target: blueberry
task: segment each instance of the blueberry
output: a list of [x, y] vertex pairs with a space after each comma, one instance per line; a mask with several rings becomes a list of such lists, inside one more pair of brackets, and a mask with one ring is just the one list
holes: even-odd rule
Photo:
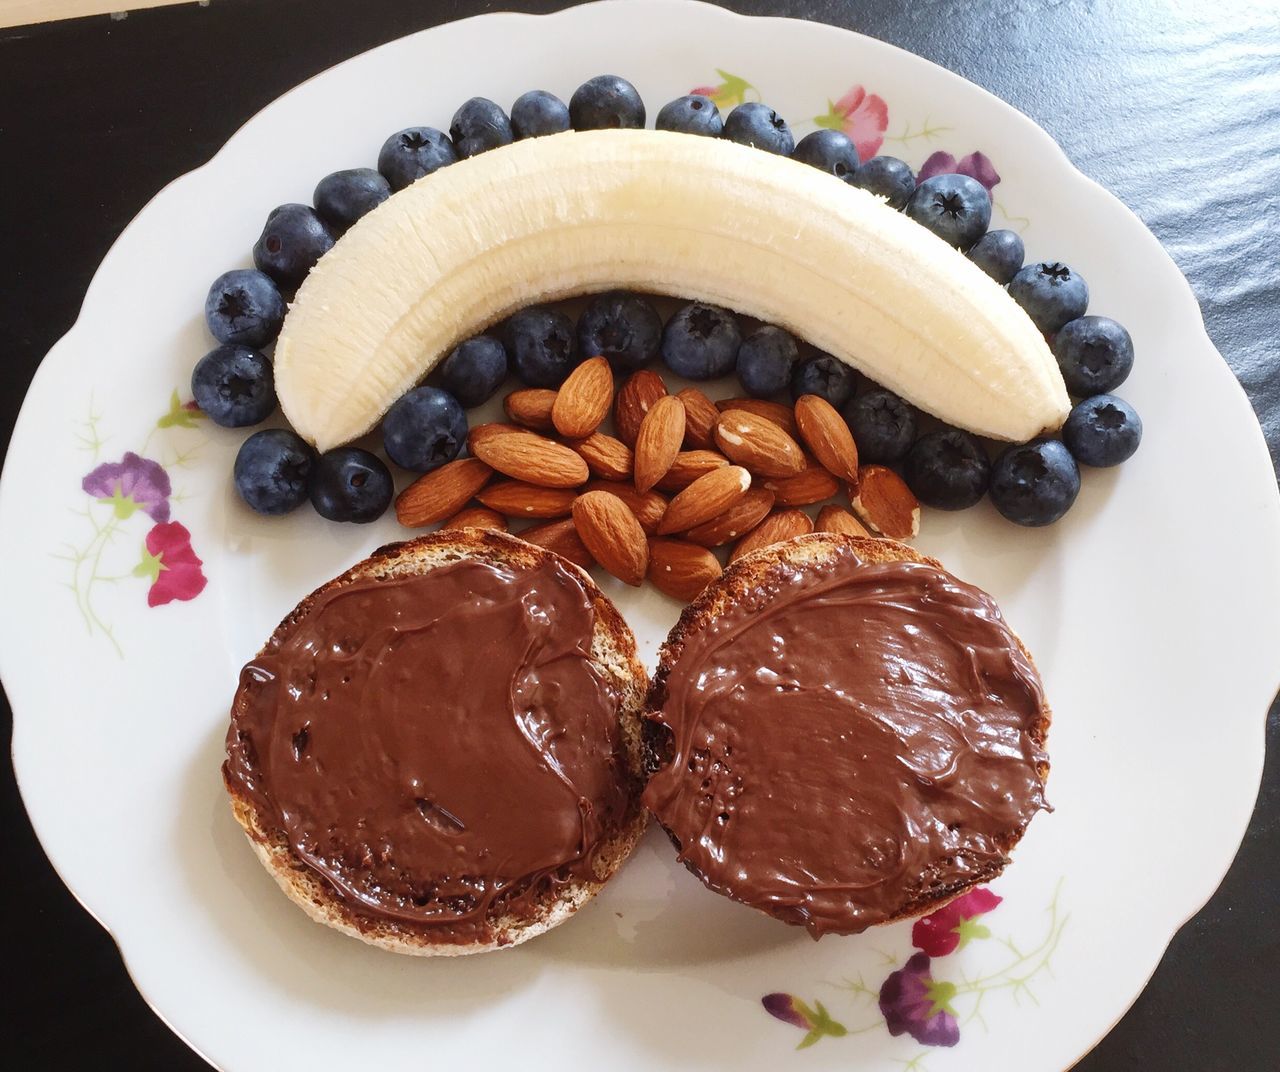
[[1066, 265], [1058, 262], [1041, 262], [1025, 266], [1019, 270], [1009, 284], [1009, 293], [1044, 334], [1053, 335], [1069, 322], [1082, 316], [1087, 309], [1089, 293], [1085, 280]]
[[742, 341], [738, 354], [737, 370], [740, 381], [747, 394], [756, 397], [770, 397], [786, 389], [790, 382], [794, 366], [798, 357], [798, 344], [791, 334], [776, 326], [764, 325], [754, 330]]
[[732, 141], [788, 157], [795, 147], [794, 138], [786, 121], [768, 106], [758, 102], [746, 102], [735, 107], [725, 120], [722, 136]]
[[276, 405], [272, 364], [261, 352], [240, 345], [222, 344], [202, 357], [193, 370], [191, 384], [194, 400], [213, 422], [223, 427], [244, 427], [259, 423], [271, 414]]
[[565, 314], [547, 307], [531, 306], [519, 311], [509, 318], [506, 325], [506, 343], [517, 373], [530, 387], [558, 388], [577, 363], [576, 339], [573, 323]]
[[988, 487], [991, 467], [988, 457], [976, 439], [968, 433], [957, 429], [947, 429], [925, 434], [912, 446], [906, 457], [903, 469], [904, 479], [917, 498], [926, 505], [947, 510], [957, 510], [969, 507], [981, 500]]
[[253, 249], [254, 264], [283, 288], [291, 289], [298, 286], [322, 255], [332, 248], [334, 240], [330, 231], [311, 207], [299, 204], [285, 204], [274, 209], [269, 215], [263, 230]]
[[1132, 368], [1134, 355], [1132, 339], [1125, 328], [1111, 318], [1085, 315], [1070, 321], [1063, 326], [1054, 337], [1052, 347], [1068, 391], [1074, 397], [1087, 397], [1112, 391], [1126, 380]]
[[911, 168], [902, 160], [889, 156], [876, 156], [860, 165], [853, 184], [871, 193], [884, 198], [892, 209], [903, 209], [916, 188], [915, 176]]
[[506, 349], [500, 340], [490, 335], [479, 335], [465, 341], [453, 350], [440, 366], [440, 377], [443, 388], [455, 397], [463, 407], [471, 408], [489, 400], [505, 380], [508, 370], [508, 357]]
[[659, 112], [655, 121], [655, 129], [715, 137], [719, 137], [723, 131], [724, 123], [718, 108], [710, 98], [696, 94], [690, 94], [667, 103]]
[[841, 131], [829, 128], [823, 128], [805, 135], [796, 146], [792, 154], [793, 159], [825, 171], [850, 184], [856, 184], [856, 178], [860, 163], [859, 155], [852, 141]]
[[1006, 285], [1011, 281], [1023, 264], [1025, 254], [1024, 243], [1018, 234], [1010, 230], [1001, 229], [987, 232], [969, 250], [968, 257], [999, 284]]
[[308, 499], [310, 481], [316, 458], [313, 448], [292, 431], [281, 429], [268, 429], [250, 435], [239, 448], [234, 465], [234, 484], [243, 501], [256, 512], [268, 515], [280, 515], [291, 512]]
[[334, 172], [321, 180], [314, 191], [313, 198], [317, 213], [323, 221], [336, 231], [344, 231], [391, 196], [390, 182], [379, 172], [370, 168], [357, 168]]
[[917, 423], [917, 411], [894, 393], [886, 389], [876, 388], [859, 395], [844, 407], [842, 413], [851, 430], [862, 462], [884, 464], [895, 463], [906, 455], [915, 438]]
[[856, 375], [852, 367], [830, 355], [821, 353], [802, 362], [795, 367], [791, 381], [791, 389], [794, 400], [809, 394], [819, 395], [837, 409], [842, 408], [853, 397], [856, 385]]
[[1080, 485], [1080, 477], [1076, 462], [1066, 447], [1058, 440], [1043, 439], [1024, 444], [1010, 446], [997, 458], [992, 468], [990, 483], [990, 496], [998, 511], [1009, 520], [1024, 526], [1041, 526], [1053, 523], [1064, 515], [1076, 499]]
[[310, 499], [317, 512], [328, 520], [341, 522], [370, 523], [381, 517], [391, 503], [394, 489], [391, 475], [385, 464], [370, 452], [355, 447], [342, 447], [328, 451], [317, 459], [311, 478]]
[[459, 159], [466, 159], [483, 152], [509, 144], [515, 139], [509, 118], [499, 105], [485, 97], [473, 97], [462, 104], [454, 114], [449, 133]]
[[259, 348], [272, 342], [280, 331], [285, 315], [285, 303], [274, 281], [263, 272], [250, 269], [238, 269], [223, 273], [211, 285], [205, 303], [205, 317], [211, 334], [220, 342]]
[[418, 179], [454, 162], [458, 159], [454, 146], [446, 134], [432, 127], [411, 127], [393, 134], [384, 143], [379, 153], [377, 169], [388, 181], [393, 191], [399, 191]]
[[610, 292], [593, 297], [578, 321], [578, 350], [585, 356], [605, 356], [616, 366], [627, 370], [638, 369], [659, 355], [663, 326], [661, 318], [651, 303], [641, 296], [624, 292]]
[[668, 320], [663, 332], [661, 350], [667, 366], [678, 375], [694, 380], [711, 380], [733, 371], [741, 342], [741, 334], [737, 319], [730, 310], [695, 301], [682, 307]]
[[398, 466], [419, 473], [429, 472], [454, 459], [466, 443], [468, 428], [466, 413], [456, 398], [448, 392], [432, 386], [420, 386], [403, 395], [386, 413], [382, 421], [383, 444], [387, 455]]
[[577, 131], [610, 128], [644, 128], [646, 115], [643, 101], [634, 86], [623, 78], [612, 75], [599, 75], [582, 84], [571, 97], [569, 108], [572, 127]]
[[967, 250], [984, 234], [990, 222], [992, 206], [989, 192], [976, 180], [968, 176], [956, 174], [943, 174], [931, 177], [920, 184], [909, 198], [905, 208], [906, 214], [949, 244], [962, 250]]
[[1124, 462], [1136, 452], [1140, 442], [1143, 428], [1141, 420], [1134, 408], [1121, 399], [1109, 394], [1101, 394], [1082, 401], [1073, 408], [1062, 430], [1063, 440], [1067, 448], [1079, 463], [1094, 467], [1110, 467]]
[[512, 106], [510, 120], [513, 133], [517, 140], [559, 133], [570, 129], [569, 108], [558, 96], [542, 90], [532, 90], [521, 95]]

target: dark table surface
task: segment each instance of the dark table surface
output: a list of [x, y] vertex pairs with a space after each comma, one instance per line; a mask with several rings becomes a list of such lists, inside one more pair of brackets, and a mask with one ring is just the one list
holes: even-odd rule
[[[1199, 297], [1210, 334], [1247, 390], [1265, 428], [1273, 459], [1280, 453], [1280, 13], [1274, 1], [1177, 4], [1138, 0], [957, 0], [782, 2], [739, 2], [729, 5], [744, 12], [801, 16], [853, 28], [916, 52], [975, 81], [1025, 111], [1055, 136], [1079, 167], [1111, 189], [1147, 223], [1180, 265]], [[0, 442], [7, 444], [26, 387], [43, 354], [72, 324], [93, 271], [122, 228], [163, 184], [206, 161], [243, 122], [292, 85], [356, 53], [415, 30], [492, 8], [548, 11], [564, 3], [474, 4], [437, 0], [215, 0], [209, 3], [0, 32]], [[1280, 975], [1277, 880], [1280, 870], [1280, 704], [1268, 717], [1268, 760], [1261, 797], [1239, 856], [1213, 901], [1176, 936], [1149, 986], [1118, 1027], [1076, 1068], [1088, 1072], [1128, 1069], [1273, 1071], [1280, 1063], [1275, 1031], [1275, 985]], [[7, 998], [1, 1005], [7, 1068], [196, 1069], [205, 1067], [147, 1008], [132, 986], [112, 942], [59, 882], [31, 832], [7, 763], [0, 788], [7, 879], [0, 886]]]

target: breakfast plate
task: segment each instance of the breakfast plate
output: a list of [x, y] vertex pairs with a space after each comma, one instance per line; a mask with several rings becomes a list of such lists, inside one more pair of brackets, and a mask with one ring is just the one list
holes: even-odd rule
[[[1245, 396], [1207, 337], [1188, 284], [1138, 218], [1076, 170], [1035, 124], [963, 79], [883, 43], [818, 24], [743, 17], [683, 0], [617, 0], [544, 16], [492, 14], [412, 35], [352, 59], [294, 89], [248, 122], [209, 163], [163, 189], [122, 234], [92, 281], [78, 322], [41, 364], [17, 423], [0, 486], [0, 553], [8, 610], [0, 624], [0, 671], [14, 710], [13, 764], [40, 841], [67, 884], [116, 939], [137, 987], [167, 1024], [213, 1064], [226, 1070], [394, 1064], [555, 1067], [678, 1068], [1057, 1069], [1069, 1066], [1107, 1031], [1139, 993], [1176, 929], [1210, 897], [1244, 834], [1262, 768], [1264, 714], [1280, 680], [1280, 500], [1264, 441]], [[890, 152], [918, 168], [935, 156], [990, 186], [996, 226], [1019, 230], [1032, 259], [1061, 258], [1088, 276], [1092, 310], [1116, 316], [1133, 333], [1138, 359], [1123, 392], [1146, 422], [1143, 447], [1122, 469], [1087, 471], [1077, 504], [1058, 525], [1028, 530], [1007, 524], [988, 503], [957, 514], [926, 510], [916, 547], [994, 595], [1035, 656], [1054, 707], [1049, 798], [1055, 810], [1033, 822], [1008, 871], [936, 927], [902, 924], [820, 941], [704, 891], [652, 829], [622, 873], [566, 926], [515, 950], [454, 961], [397, 958], [312, 924], [280, 895], [244, 843], [219, 778], [229, 701], [241, 666], [300, 597], [378, 546], [406, 535], [390, 513], [368, 527], [327, 524], [308, 510], [273, 520], [247, 511], [228, 475], [242, 436], [216, 428], [190, 405], [190, 368], [210, 344], [200, 311], [211, 278], [242, 264], [270, 206], [309, 199], [319, 176], [372, 162], [387, 133], [419, 122], [445, 127], [457, 103], [478, 93], [506, 103], [533, 86], [568, 94], [604, 68], [632, 79], [650, 107], [702, 86], [723, 106], [765, 98], [802, 133], [826, 124], [846, 130], [864, 156]], [[651, 663], [680, 606], [649, 586], [634, 590], [601, 575]]]

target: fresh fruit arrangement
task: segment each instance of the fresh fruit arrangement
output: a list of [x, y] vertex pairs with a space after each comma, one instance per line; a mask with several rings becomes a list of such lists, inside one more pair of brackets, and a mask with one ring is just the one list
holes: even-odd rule
[[[508, 519], [533, 523], [519, 535], [637, 585], [645, 577], [676, 598], [689, 599], [721, 571], [712, 547], [731, 546], [731, 556], [815, 528], [804, 507], [819, 505], [818, 529], [908, 538], [918, 531], [920, 506], [962, 510], [989, 495], [1000, 514], [1021, 525], [1048, 525], [1068, 511], [1080, 488], [1079, 466], [1119, 465], [1136, 451], [1143, 429], [1134, 408], [1112, 394], [1132, 369], [1133, 341], [1118, 322], [1087, 313], [1088, 288], [1080, 274], [1058, 262], [1025, 263], [1021, 237], [990, 227], [991, 198], [972, 177], [944, 173], [919, 182], [905, 162], [886, 156], [863, 161], [843, 133], [823, 128], [796, 141], [787, 123], [763, 103], [745, 103], [723, 117], [709, 98], [691, 94], [664, 105], [649, 132], [643, 100], [625, 79], [602, 75], [581, 85], [567, 104], [543, 90], [523, 94], [508, 115], [494, 101], [474, 97], [459, 108], [448, 131], [409, 127], [386, 139], [376, 169], [354, 168], [321, 179], [313, 202], [273, 209], [253, 250], [255, 268], [226, 271], [209, 288], [205, 319], [218, 345], [194, 367], [193, 397], [216, 424], [245, 428], [267, 419], [280, 401], [295, 427], [253, 433], [235, 460], [236, 489], [256, 512], [283, 515], [308, 499], [326, 519], [372, 522], [393, 502], [402, 524], [507, 528]], [[710, 382], [736, 373], [745, 396], [716, 402], [694, 386], [672, 393], [651, 366], [660, 362], [682, 379]], [[493, 398], [513, 375], [520, 383], [503, 398], [508, 423], [470, 427], [466, 411]], [[380, 423], [382, 451], [394, 466], [420, 475], [396, 497], [391, 470], [376, 452], [347, 444]], [[664, 318], [651, 294], [690, 297]], [[576, 320], [559, 300], [592, 293]], [[997, 451], [982, 436], [1014, 442]]]

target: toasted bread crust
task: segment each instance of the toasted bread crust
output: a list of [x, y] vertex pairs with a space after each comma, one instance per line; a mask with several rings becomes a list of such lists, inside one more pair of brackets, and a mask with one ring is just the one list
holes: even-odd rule
[[647, 824], [648, 816], [638, 803], [643, 780], [642, 713], [648, 678], [637, 654], [634, 636], [612, 602], [599, 590], [587, 573], [551, 552], [504, 533], [472, 528], [437, 532], [384, 547], [305, 598], [287, 615], [258, 654], [267, 655], [277, 649], [309, 614], [319, 594], [359, 581], [420, 574], [454, 562], [469, 560], [527, 569], [553, 560], [576, 572], [593, 603], [596, 617], [590, 656], [594, 667], [616, 690], [628, 779], [629, 810], [618, 830], [602, 844], [595, 858], [596, 880], [566, 884], [539, 903], [534, 920], [505, 916], [489, 920], [491, 939], [467, 943], [442, 940], [432, 926], [369, 919], [353, 911], [321, 876], [310, 869], [292, 849], [282, 831], [270, 827], [245, 795], [224, 778], [234, 815], [245, 832], [254, 851], [287, 896], [316, 921], [389, 951], [420, 956], [455, 956], [513, 947], [562, 923], [601, 889], [634, 849]]
[[[645, 744], [646, 771], [651, 775], [664, 762], [669, 742], [668, 733], [651, 719], [667, 701], [667, 678], [689, 639], [767, 580], [770, 573], [782, 563], [799, 567], [820, 565], [841, 548], [852, 548], [866, 564], [903, 561], [925, 564], [946, 572], [943, 564], [905, 544], [890, 539], [849, 536], [837, 533], [815, 532], [765, 547], [736, 561], [692, 603], [687, 606], [660, 649], [658, 665], [652, 678], [646, 703]], [[932, 912], [976, 886], [990, 881], [1002, 873], [1008, 857], [1025, 830], [1007, 831], [998, 841], [1006, 860], [963, 878], [940, 876], [923, 892], [902, 905], [894, 914], [882, 922], [888, 923]], [[1030, 737], [1043, 748], [1053, 715], [1046, 699]], [[1042, 782], [1048, 777], [1048, 761], [1036, 765]], [[1034, 668], [1034, 661], [1021, 640], [1014, 635], [1020, 649]], [[679, 839], [664, 826], [666, 833], [679, 850]]]

